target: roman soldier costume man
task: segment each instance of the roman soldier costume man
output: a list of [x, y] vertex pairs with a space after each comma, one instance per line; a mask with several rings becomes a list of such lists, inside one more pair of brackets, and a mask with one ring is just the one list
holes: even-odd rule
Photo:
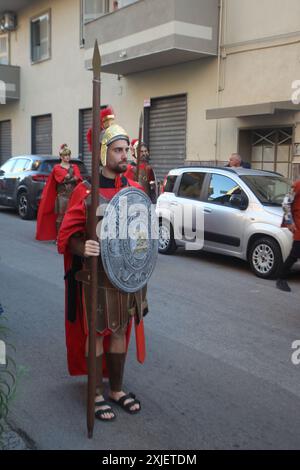
[[137, 167], [139, 142], [136, 138], [132, 142], [132, 162], [125, 173], [125, 177], [130, 177], [136, 180], [138, 177], [138, 182], [143, 188], [147, 195], [151, 198], [152, 202], [156, 202], [153, 198], [154, 189], [156, 184], [156, 180], [154, 172], [151, 166], [148, 161], [149, 157], [149, 151], [147, 145], [141, 141], [140, 150], [140, 159], [139, 168], [137, 172]]
[[36, 239], [44, 241], [49, 240], [56, 240], [59, 229], [61, 224], [71, 195], [75, 187], [82, 179], [78, 165], [70, 163], [71, 151], [66, 144], [62, 144], [59, 153], [61, 160], [60, 164], [55, 165], [48, 179], [43, 191], [38, 211], [36, 237]]
[[[103, 376], [108, 376], [110, 385], [109, 400], [131, 414], [139, 412], [141, 408], [140, 403], [131, 392], [126, 394], [122, 387], [126, 355], [132, 322], [136, 321], [138, 325], [143, 323], [143, 316], [147, 313], [146, 288], [131, 294], [122, 292], [113, 285], [105, 273], [101, 260], [99, 243], [89, 239], [88, 228], [91, 215], [90, 196], [90, 186], [84, 181], [75, 189], [61, 227], [58, 238], [58, 251], [64, 254], [66, 277], [66, 338], [68, 366], [71, 375], [87, 375], [88, 329], [91, 307], [90, 264], [93, 256], [98, 257], [98, 304], [96, 320], [96, 378], [95, 417], [101, 420], [113, 420], [116, 416], [114, 411], [109, 402], [104, 400]], [[101, 146], [101, 159], [102, 167], [100, 175], [99, 200], [101, 205], [107, 203], [123, 188], [131, 186], [141, 189], [140, 185], [124, 176], [127, 165], [127, 153], [129, 149], [129, 139], [127, 133], [119, 126], [115, 124], [107, 129], [103, 136]], [[140, 362], [144, 361], [144, 336], [139, 339]]]

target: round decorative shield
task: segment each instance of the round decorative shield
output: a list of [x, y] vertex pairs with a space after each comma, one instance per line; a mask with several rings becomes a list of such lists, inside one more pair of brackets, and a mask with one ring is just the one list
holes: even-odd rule
[[123, 189], [114, 196], [105, 209], [101, 227], [100, 237], [101, 255], [103, 266], [107, 275], [114, 286], [124, 292], [131, 293], [139, 290], [146, 285], [154, 269], [157, 260], [158, 252], [158, 221], [155, 212], [155, 208], [151, 203], [150, 198], [142, 191], [133, 187], [129, 187]]

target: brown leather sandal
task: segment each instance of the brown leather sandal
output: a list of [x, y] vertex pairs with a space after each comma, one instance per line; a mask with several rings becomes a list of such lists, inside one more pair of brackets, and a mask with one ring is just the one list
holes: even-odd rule
[[[129, 394], [125, 395], [118, 400], [116, 400], [110, 397], [109, 400], [114, 403], [121, 407], [123, 410], [130, 414], [136, 414], [140, 412], [141, 410], [141, 405], [140, 401], [136, 399], [136, 396], [132, 393], [127, 393]], [[133, 405], [139, 405], [139, 409], [131, 410], [133, 409], [131, 409]], [[125, 404], [126, 400], [130, 400], [129, 402]]]
[[[116, 415], [114, 411], [108, 402], [104, 400], [100, 400], [102, 401], [95, 402], [95, 407], [102, 407], [104, 406], [108, 407], [105, 409], [101, 409], [95, 410], [95, 417], [100, 420], [103, 421], [108, 421], [108, 422], [112, 421], [116, 419]], [[105, 418], [104, 415], [107, 413], [109, 413], [113, 415], [113, 416], [109, 418]]]

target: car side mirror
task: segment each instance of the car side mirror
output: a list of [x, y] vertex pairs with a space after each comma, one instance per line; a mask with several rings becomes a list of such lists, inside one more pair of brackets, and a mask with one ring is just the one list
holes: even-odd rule
[[4, 170], [0, 170], [0, 176], [2, 176], [6, 173], [5, 172]]
[[229, 201], [232, 207], [242, 210], [244, 210], [246, 209], [248, 205], [248, 201], [246, 196], [243, 194], [234, 194], [230, 197]]

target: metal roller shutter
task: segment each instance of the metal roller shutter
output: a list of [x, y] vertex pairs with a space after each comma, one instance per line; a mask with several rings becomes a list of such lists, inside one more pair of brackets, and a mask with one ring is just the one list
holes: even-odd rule
[[11, 121], [7, 120], [9, 121], [4, 121], [0, 122], [0, 165], [1, 165], [7, 161], [12, 155], [11, 156], [12, 151], [12, 147], [11, 126]]
[[32, 118], [32, 153], [39, 155], [52, 155], [52, 115], [43, 115], [45, 116], [40, 116]]
[[187, 109], [187, 95], [176, 96], [156, 99], [151, 100], [149, 131], [150, 162], [154, 169], [159, 180], [163, 179], [170, 169], [184, 165], [186, 154], [186, 131]]
[[91, 158], [92, 154], [89, 150], [88, 144], [86, 139], [86, 135], [88, 131], [89, 128], [92, 127], [92, 109], [87, 109], [83, 110], [80, 110], [80, 157], [83, 161], [89, 173], [91, 174]]

